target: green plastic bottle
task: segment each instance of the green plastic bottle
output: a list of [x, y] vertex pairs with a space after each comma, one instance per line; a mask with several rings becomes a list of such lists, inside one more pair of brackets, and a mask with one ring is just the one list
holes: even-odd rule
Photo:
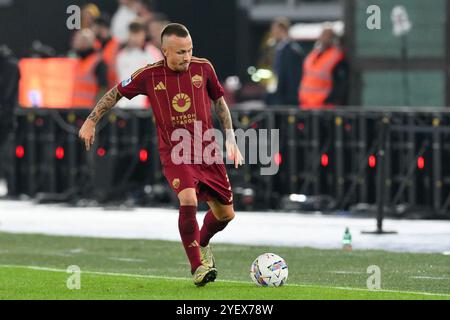
[[352, 249], [352, 237], [348, 227], [346, 227], [342, 242], [343, 244], [343, 249], [346, 251], [351, 251]]

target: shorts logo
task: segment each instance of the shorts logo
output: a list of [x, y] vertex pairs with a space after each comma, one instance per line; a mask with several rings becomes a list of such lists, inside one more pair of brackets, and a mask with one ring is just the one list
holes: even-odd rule
[[193, 85], [197, 88], [200, 88], [202, 85], [202, 80], [203, 80], [202, 76], [201, 76], [197, 74], [192, 77], [192, 81]]
[[176, 189], [178, 189], [180, 185], [180, 180], [179, 178], [175, 178], [172, 182], [172, 186]]
[[121, 87], [126, 87], [127, 85], [131, 83], [132, 79], [133, 78], [129, 78], [129, 79], [122, 81], [121, 85], [123, 86]]
[[191, 101], [190, 97], [186, 94], [182, 93], [178, 93], [172, 100], [172, 107], [178, 112], [183, 113], [187, 111], [190, 107], [191, 105]]

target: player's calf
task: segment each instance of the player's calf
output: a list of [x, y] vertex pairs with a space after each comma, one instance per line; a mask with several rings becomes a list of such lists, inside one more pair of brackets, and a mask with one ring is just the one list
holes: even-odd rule
[[216, 234], [224, 229], [228, 224], [234, 216], [227, 216], [226, 220], [223, 215], [219, 221], [214, 215], [212, 210], [209, 210], [206, 214], [204, 218], [203, 225], [200, 231], [200, 247], [204, 247], [208, 246], [210, 239]]

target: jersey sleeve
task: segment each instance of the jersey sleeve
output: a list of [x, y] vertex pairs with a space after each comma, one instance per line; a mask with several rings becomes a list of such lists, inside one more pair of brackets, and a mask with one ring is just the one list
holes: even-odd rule
[[138, 69], [129, 79], [125, 80], [118, 84], [117, 88], [120, 94], [128, 99], [131, 99], [140, 94], [146, 95], [147, 94], [145, 86], [146, 81], [145, 80], [145, 72]]
[[207, 66], [208, 75], [207, 82], [207, 89], [209, 97], [214, 101], [218, 100], [218, 99], [224, 95], [224, 90], [220, 83], [218, 79], [215, 71], [211, 64], [208, 63]]

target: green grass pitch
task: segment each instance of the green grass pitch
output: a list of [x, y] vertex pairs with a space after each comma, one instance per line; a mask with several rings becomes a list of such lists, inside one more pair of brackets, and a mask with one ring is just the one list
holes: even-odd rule
[[[281, 299], [285, 300], [304, 299], [450, 299], [450, 255], [398, 253], [370, 250], [356, 250], [349, 252], [338, 250], [323, 250], [308, 248], [247, 246], [211, 243], [219, 272], [218, 279], [204, 287], [198, 288], [193, 285], [189, 271], [189, 266], [181, 243], [155, 240], [137, 240], [107, 239], [0, 233], [0, 299], [145, 299], [172, 300], [199, 299], [254, 300]], [[289, 267], [289, 277], [286, 285], [278, 288], [257, 287], [251, 281], [249, 275], [250, 264], [258, 255], [265, 252], [273, 252], [285, 258]], [[381, 290], [367, 290], [368, 277], [367, 268], [371, 265], [378, 265], [381, 271]], [[81, 269], [80, 290], [67, 289], [67, 281], [73, 274], [66, 272], [69, 265], [76, 265]]]

